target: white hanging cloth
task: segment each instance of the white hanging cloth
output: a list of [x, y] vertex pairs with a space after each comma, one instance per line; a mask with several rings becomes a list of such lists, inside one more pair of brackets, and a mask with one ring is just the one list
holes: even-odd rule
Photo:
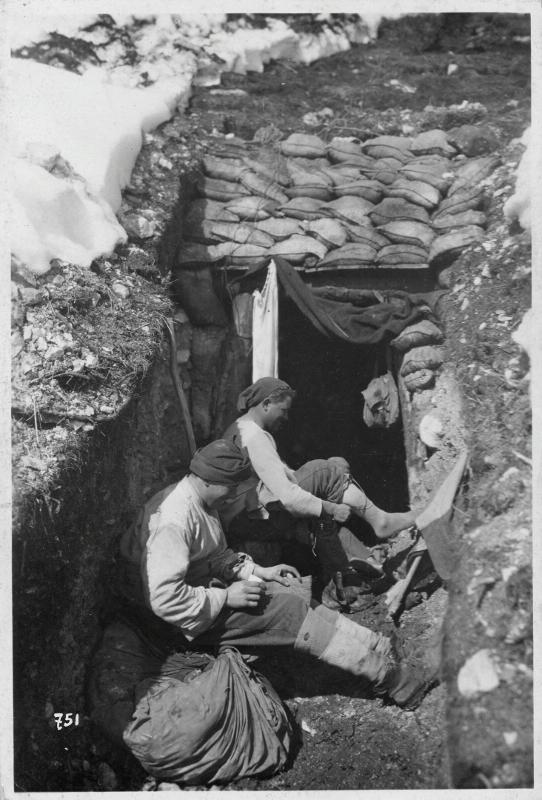
[[276, 266], [272, 260], [269, 265], [266, 280], [262, 292], [255, 290], [253, 294], [252, 325], [253, 352], [252, 381], [254, 382], [263, 377], [278, 377], [278, 290]]

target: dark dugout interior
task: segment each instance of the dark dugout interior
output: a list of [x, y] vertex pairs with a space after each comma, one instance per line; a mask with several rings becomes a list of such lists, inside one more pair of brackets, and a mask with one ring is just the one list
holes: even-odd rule
[[[371, 500], [386, 511], [408, 511], [409, 497], [402, 423], [400, 418], [389, 428], [368, 428], [363, 419], [363, 398], [361, 393], [375, 376], [383, 374], [390, 368], [395, 378], [391, 348], [385, 344], [370, 346], [348, 344], [340, 339], [322, 335], [281, 290], [279, 308], [279, 376], [297, 391], [287, 425], [276, 435], [279, 452], [286, 463], [295, 469], [310, 459], [343, 456], [350, 464], [352, 474]], [[377, 543], [370, 527], [357, 519], [351, 519], [347, 525], [368, 544]]]

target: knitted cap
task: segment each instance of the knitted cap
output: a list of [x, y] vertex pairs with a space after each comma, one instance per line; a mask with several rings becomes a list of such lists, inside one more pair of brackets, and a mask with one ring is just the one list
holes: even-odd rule
[[252, 470], [250, 460], [238, 446], [223, 439], [219, 439], [196, 451], [190, 463], [190, 472], [208, 482], [228, 486], [234, 485], [243, 481], [250, 477]]

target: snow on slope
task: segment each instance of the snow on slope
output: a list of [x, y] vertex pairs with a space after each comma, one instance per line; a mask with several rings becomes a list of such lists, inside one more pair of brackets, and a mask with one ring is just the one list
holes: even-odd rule
[[351, 42], [365, 43], [375, 36], [379, 19], [346, 23], [340, 31], [327, 26], [318, 34], [297, 34], [281, 20], [269, 19], [266, 28], [253, 29], [242, 20], [233, 24], [220, 14], [182, 16], [165, 14], [146, 17], [119, 16], [114, 19], [117, 26], [131, 25], [138, 58], [127, 59], [120, 43], [93, 16], [24, 16], [24, 9], [19, 21], [11, 20], [11, 42], [14, 49], [42, 40], [52, 31], [81, 38], [95, 46], [103, 62], [99, 67], [81, 63], [81, 75], [19, 57], [11, 60], [10, 127], [13, 190], [11, 232], [13, 255], [36, 273], [47, 272], [52, 258], [87, 266], [99, 255], [111, 253], [127, 236], [113, 214], [120, 206], [122, 188], [127, 185], [142, 142], [142, 133], [166, 121], [177, 107], [185, 108], [194, 81], [206, 85], [219, 83], [221, 71], [260, 71], [272, 59], [288, 58], [304, 64], [349, 48]]
[[[129, 180], [134, 163], [142, 144], [142, 131], [149, 131], [169, 118], [174, 108], [179, 91], [177, 82], [163, 81], [145, 89], [127, 89], [97, 80], [94, 72], [80, 75], [24, 59], [12, 59], [11, 68], [12, 113], [10, 123], [12, 139], [12, 152], [19, 157], [24, 157], [27, 146], [33, 142], [43, 142], [55, 148], [88, 183], [90, 191], [107, 201], [115, 211], [120, 205], [122, 188]], [[196, 69], [195, 63], [192, 74], [184, 77], [188, 83]]]

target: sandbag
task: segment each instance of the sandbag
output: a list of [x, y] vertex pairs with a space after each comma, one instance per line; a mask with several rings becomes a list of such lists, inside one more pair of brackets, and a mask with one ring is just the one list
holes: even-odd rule
[[255, 775], [271, 775], [285, 765], [290, 747], [292, 732], [285, 710], [278, 696], [267, 680], [249, 667], [235, 649], [226, 649], [200, 673], [180, 679], [177, 674], [174, 655], [167, 660], [159, 677], [143, 681], [137, 688], [138, 701], [131, 721], [124, 733], [124, 741], [145, 769], [157, 779], [195, 785], [225, 782]]
[[197, 181], [197, 187], [199, 192], [203, 197], [222, 202], [226, 202], [242, 196], [247, 196], [250, 192], [242, 185], [236, 181], [212, 178], [202, 174]]
[[198, 326], [225, 326], [229, 323], [226, 311], [215, 291], [213, 283], [212, 272], [208, 266], [195, 269], [178, 269], [174, 271], [173, 290], [176, 298], [186, 312], [192, 324]]
[[318, 136], [311, 134], [293, 133], [285, 140], [279, 143], [279, 147], [283, 155], [290, 156], [298, 156], [308, 158], [324, 157], [326, 153], [326, 147], [324, 143]]
[[276, 241], [281, 241], [295, 234], [302, 235], [304, 231], [300, 222], [293, 218], [285, 217], [271, 217], [267, 219], [257, 222], [254, 228], [270, 236]]
[[265, 219], [272, 215], [279, 205], [276, 201], [259, 196], [249, 196], [236, 199], [228, 203], [225, 210], [236, 215], [238, 219], [256, 221]]
[[423, 181], [398, 178], [388, 189], [388, 197], [394, 197], [401, 198], [430, 210], [439, 205], [440, 199], [440, 194], [438, 190], [430, 184]]
[[432, 222], [433, 228], [440, 234], [446, 233], [458, 228], [474, 225], [480, 227], [485, 227], [487, 223], [487, 217], [483, 212], [470, 209], [465, 211], [457, 213], [444, 214], [436, 218]]
[[483, 229], [475, 225], [470, 225], [452, 230], [437, 237], [433, 240], [429, 252], [429, 260], [430, 264], [444, 265], [448, 263], [461, 253], [463, 249], [469, 246], [483, 241], [484, 235]]
[[432, 185], [442, 193], [445, 193], [452, 182], [453, 178], [452, 168], [446, 159], [442, 159], [443, 163], [412, 161], [408, 163], [398, 170], [399, 174], [411, 180], [418, 180]]
[[321, 200], [309, 197], [297, 197], [292, 199], [280, 207], [280, 212], [287, 216], [295, 219], [306, 220], [316, 219], [322, 216], [321, 209]]
[[400, 372], [401, 376], [405, 376], [416, 371], [426, 369], [434, 370], [442, 365], [443, 361], [443, 348], [429, 345], [415, 347], [408, 351], [403, 360]]
[[373, 379], [361, 393], [364, 399], [363, 419], [368, 428], [389, 428], [399, 420], [399, 398], [398, 391], [391, 373], [388, 372]]
[[458, 191], [468, 189], [473, 186], [477, 186], [495, 170], [502, 162], [499, 156], [487, 156], [474, 159], [468, 159], [457, 168], [455, 175], [455, 179], [448, 192], [448, 197], [454, 194]]
[[343, 246], [333, 250], [321, 261], [319, 267], [326, 268], [332, 267], [337, 269], [344, 268], [358, 267], [362, 265], [374, 265], [376, 261], [377, 250], [369, 244], [356, 242], [343, 245]]
[[367, 215], [374, 208], [374, 204], [364, 198], [353, 196], [343, 196], [320, 206], [321, 215], [330, 216], [358, 225], [368, 224]]
[[413, 220], [426, 223], [429, 223], [429, 215], [426, 209], [421, 206], [401, 198], [393, 198], [389, 197], [384, 199], [368, 213], [374, 225], [383, 225], [390, 221], [403, 220]]
[[377, 260], [378, 264], [386, 265], [427, 264], [428, 254], [426, 249], [419, 246], [406, 243], [397, 243], [382, 247], [378, 253]]
[[410, 373], [403, 378], [405, 387], [410, 393], [414, 393], [430, 387], [434, 384], [435, 378], [435, 373], [432, 369], [424, 368]]
[[287, 195], [283, 192], [279, 184], [268, 177], [248, 169], [242, 172], [239, 180], [244, 187], [252, 194], [264, 197], [279, 203], [285, 203], [288, 199]]
[[432, 129], [421, 133], [414, 137], [410, 146], [410, 150], [416, 155], [437, 155], [449, 157], [456, 155], [456, 149], [449, 144], [448, 137], [444, 130], [438, 129]]
[[254, 153], [252, 158], [246, 157], [243, 160], [246, 166], [255, 172], [271, 180], [275, 181], [282, 186], [287, 186], [290, 182], [290, 177], [286, 168], [286, 161], [278, 152], [261, 147], [257, 153]]
[[330, 161], [337, 163], [345, 163], [362, 168], [371, 168], [374, 164], [374, 159], [367, 155], [362, 153], [360, 140], [356, 139], [350, 139], [338, 137], [334, 137], [327, 146], [327, 150]]
[[418, 347], [433, 344], [438, 344], [442, 342], [444, 338], [442, 331], [430, 320], [422, 320], [403, 329], [399, 335], [390, 341], [390, 345], [401, 352], [405, 352], [414, 347]]
[[383, 234], [393, 243], [402, 243], [414, 245], [420, 247], [428, 248], [435, 237], [435, 233], [429, 224], [413, 220], [392, 220], [378, 227], [379, 232]]
[[362, 145], [363, 152], [375, 158], [382, 158], [391, 157], [396, 159], [402, 163], [406, 163], [413, 155], [409, 148], [413, 140], [411, 138], [405, 137], [386, 135], [382, 135], [369, 140], [365, 140]]
[[352, 196], [356, 196], [364, 198], [372, 203], [377, 203], [381, 200], [384, 190], [384, 185], [377, 181], [364, 178], [359, 178], [355, 180], [349, 180], [341, 184], [335, 185], [334, 189], [335, 195], [339, 197], [345, 195]]
[[324, 258], [328, 249], [323, 243], [309, 236], [299, 235], [294, 235], [276, 243], [269, 249], [268, 253], [274, 256], [276, 255], [281, 256], [292, 263], [301, 263], [309, 257], [315, 262]]
[[335, 219], [324, 217], [304, 224], [305, 232], [319, 241], [328, 249], [341, 246], [345, 244], [347, 240], [347, 233], [343, 226]]
[[434, 220], [440, 218], [445, 215], [461, 213], [471, 209], [479, 208], [484, 202], [485, 198], [483, 185], [468, 186], [458, 190], [444, 199], [433, 215]]
[[211, 155], [207, 155], [202, 158], [202, 163], [205, 174], [213, 179], [232, 181], [237, 182], [246, 166], [241, 158], [219, 158]]
[[348, 235], [348, 240], [351, 242], [357, 242], [370, 245], [377, 250], [386, 246], [389, 244], [389, 240], [376, 231], [370, 224], [366, 225], [355, 225], [347, 223], [343, 223]]

